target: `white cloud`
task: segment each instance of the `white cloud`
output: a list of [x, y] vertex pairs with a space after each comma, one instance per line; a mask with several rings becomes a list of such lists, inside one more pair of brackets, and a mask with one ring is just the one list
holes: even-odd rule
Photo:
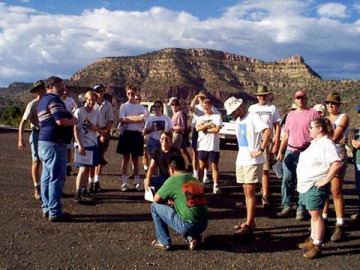
[[[337, 76], [359, 78], [360, 68], [355, 66], [358, 72], [350, 72], [346, 65], [356, 59], [360, 59], [360, 21], [343, 23], [338, 20], [340, 12], [335, 19], [324, 12], [320, 19], [309, 15], [315, 9], [313, 0], [271, 0], [247, 0], [226, 10], [221, 17], [202, 20], [186, 12], [177, 12], [156, 6], [144, 12], [112, 11], [105, 8], [85, 11], [77, 16], [41, 13], [33, 9], [11, 6], [0, 3], [0, 85], [4, 86], [13, 81], [33, 81], [54, 74], [62, 74], [69, 77], [83, 67], [102, 57], [135, 55], [171, 47], [180, 47], [185, 48], [200, 47], [222, 50], [266, 61], [271, 61], [297, 54], [303, 55], [307, 63], [323, 77], [333, 76], [334, 72], [327, 74], [327, 67], [338, 68]], [[351, 59], [346, 59], [347, 52], [351, 52]]]
[[349, 16], [347, 13], [347, 7], [344, 5], [340, 3], [328, 3], [319, 6], [317, 11], [320, 16], [337, 19], [341, 19], [348, 18]]

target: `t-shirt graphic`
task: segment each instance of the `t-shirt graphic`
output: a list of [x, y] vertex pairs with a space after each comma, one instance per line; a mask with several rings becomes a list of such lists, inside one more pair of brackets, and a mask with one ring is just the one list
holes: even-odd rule
[[198, 181], [190, 180], [183, 184], [182, 189], [185, 195], [188, 207], [193, 207], [201, 205], [206, 205], [206, 200], [204, 194], [203, 189], [201, 185]]
[[84, 120], [83, 124], [82, 125], [83, 131], [84, 129], [84, 134], [87, 134], [89, 132], [89, 128], [90, 122], [88, 117], [87, 116]]
[[161, 120], [156, 120], [158, 121], [155, 121], [152, 123], [156, 125], [156, 129], [154, 130], [161, 130], [161, 131], [165, 130], [165, 121]]
[[239, 132], [238, 137], [238, 146], [241, 147], [241, 146], [244, 147], [248, 147], [248, 142], [246, 134], [246, 124], [240, 124]]

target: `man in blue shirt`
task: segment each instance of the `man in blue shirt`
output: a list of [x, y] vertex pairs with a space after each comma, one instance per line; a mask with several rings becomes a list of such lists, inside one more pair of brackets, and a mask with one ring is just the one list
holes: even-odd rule
[[68, 215], [64, 215], [62, 210], [61, 199], [64, 183], [66, 176], [67, 154], [66, 144], [70, 143], [73, 131], [73, 126], [77, 124], [77, 119], [73, 117], [71, 113], [67, 111], [65, 105], [60, 98], [66, 89], [63, 80], [58, 77], [52, 76], [47, 79], [45, 86], [46, 92], [40, 101], [37, 109], [40, 126], [39, 139], [39, 155], [43, 165], [41, 177], [41, 191], [43, 216], [54, 222], [64, 221], [68, 219]]

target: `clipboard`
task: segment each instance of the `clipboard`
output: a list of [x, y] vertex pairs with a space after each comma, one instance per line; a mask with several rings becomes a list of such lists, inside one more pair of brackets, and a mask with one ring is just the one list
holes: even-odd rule
[[75, 163], [78, 163], [86, 165], [93, 165], [93, 151], [89, 150], [85, 150], [85, 155], [80, 155], [79, 150], [78, 148], [75, 148], [74, 159]]
[[155, 189], [155, 187], [151, 186], [149, 188], [145, 189], [145, 193], [144, 196], [145, 200], [152, 202], [154, 201], [154, 196], [156, 192]]

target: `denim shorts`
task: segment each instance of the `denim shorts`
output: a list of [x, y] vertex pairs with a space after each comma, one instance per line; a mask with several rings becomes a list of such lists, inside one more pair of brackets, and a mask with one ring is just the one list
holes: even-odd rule
[[40, 159], [38, 150], [39, 132], [40, 131], [32, 131], [29, 138], [29, 142], [31, 147], [32, 159], [32, 160], [36, 162], [40, 162]]
[[302, 204], [305, 205], [306, 209], [310, 211], [313, 210], [322, 210], [324, 207], [326, 199], [330, 191], [330, 184], [325, 185], [327, 186], [318, 189], [315, 185], [309, 190], [307, 192], [303, 193], [300, 194], [301, 198]]
[[160, 148], [161, 146], [160, 141], [152, 138], [149, 138], [147, 146], [147, 150], [149, 155], [152, 156], [153, 153], [155, 149]]

